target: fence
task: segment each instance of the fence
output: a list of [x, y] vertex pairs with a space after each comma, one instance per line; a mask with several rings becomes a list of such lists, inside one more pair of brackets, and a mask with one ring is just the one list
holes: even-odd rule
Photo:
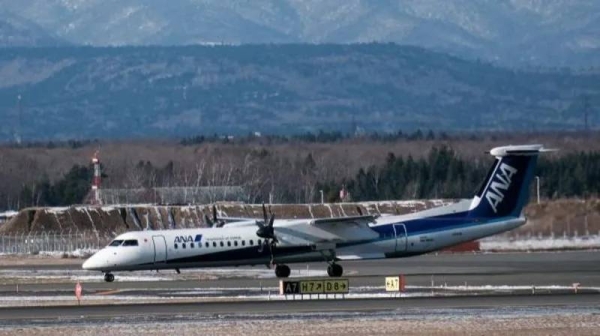
[[28, 254], [51, 253], [66, 253], [66, 254], [79, 252], [81, 254], [92, 252], [106, 246], [111, 240], [115, 236], [91, 231], [83, 232], [41, 232], [25, 234], [26, 233], [7, 235], [0, 235], [0, 253], [5, 254]]

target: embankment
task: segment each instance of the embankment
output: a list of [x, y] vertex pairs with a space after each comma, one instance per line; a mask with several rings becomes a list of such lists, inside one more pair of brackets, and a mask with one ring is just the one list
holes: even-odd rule
[[[114, 235], [131, 230], [189, 228], [206, 226], [204, 215], [211, 215], [211, 205], [171, 206], [139, 205], [123, 205], [121, 206], [77, 206], [58, 208], [27, 208], [22, 210], [14, 217], [0, 227], [0, 234], [24, 234], [40, 232], [85, 232], [90, 231]], [[576, 236], [595, 235], [600, 233], [600, 200], [557, 200], [528, 205], [524, 211], [529, 220], [523, 227], [505, 234], [509, 236]], [[451, 203], [456, 200], [433, 200], [419, 201], [390, 201], [357, 203], [272, 205], [272, 210], [278, 218], [296, 218], [333, 217], [359, 215], [358, 208], [365, 214], [377, 214], [382, 213], [405, 214]], [[218, 216], [262, 218], [262, 209], [260, 204], [216, 203]]]

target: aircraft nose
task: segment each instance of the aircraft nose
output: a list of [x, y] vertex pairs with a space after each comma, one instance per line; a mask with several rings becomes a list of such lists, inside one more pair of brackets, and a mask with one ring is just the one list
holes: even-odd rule
[[89, 258], [83, 263], [82, 268], [85, 270], [98, 270], [101, 266], [101, 261], [99, 257], [98, 253], [96, 253]]

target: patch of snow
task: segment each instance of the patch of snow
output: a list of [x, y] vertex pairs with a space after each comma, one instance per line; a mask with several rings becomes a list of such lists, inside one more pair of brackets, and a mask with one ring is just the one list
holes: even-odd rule
[[71, 258], [87, 258], [100, 250], [98, 249], [77, 249], [75, 250], [70, 252], [50, 251], [40, 251], [39, 254], [44, 256], [48, 256], [58, 258], [62, 258], [66, 257]]
[[57, 215], [63, 213], [69, 209], [69, 207], [48, 207], [50, 208], [45, 208], [44, 210], [51, 214]]
[[[43, 270], [21, 269], [11, 269], [9, 270], [0, 270], [0, 277], [4, 278], [21, 279], [27, 282], [43, 280], [49, 280], [56, 281], [61, 280], [65, 281], [98, 282], [104, 282], [102, 273], [83, 270]], [[115, 273], [115, 281], [120, 282], [140, 282], [163, 281], [176, 280], [175, 276], [165, 276], [159, 273], [148, 271], [133, 273]]]
[[[542, 286], [520, 285], [489, 285], [473, 286], [469, 285], [449, 286], [441, 285], [443, 286], [406, 286], [407, 289], [425, 290], [438, 289], [442, 289], [460, 292], [481, 291], [502, 291], [509, 292], [523, 290], [531, 290], [533, 287], [537, 290], [549, 290], [547, 291], [556, 290], [572, 290], [574, 286], [554, 285]], [[600, 291], [600, 287], [584, 287], [580, 286], [579, 289], [583, 289], [596, 291]]]
[[[265, 269], [209, 268], [200, 268], [187, 270], [181, 275], [176, 274], [173, 270], [165, 270], [160, 273], [153, 271], [115, 272], [115, 281], [126, 282], [165, 281], [172, 281], [191, 278], [195, 277], [200, 278], [244, 278], [267, 279], [275, 277], [274, 270]], [[8, 278], [23, 279], [28, 281], [41, 280], [65, 280], [95, 282], [101, 282], [103, 279], [100, 272], [88, 271], [82, 269], [70, 270], [43, 270], [21, 269], [11, 269], [9, 270], [0, 270], [0, 277]], [[327, 275], [326, 271], [304, 269], [295, 271], [290, 275], [291, 278], [302, 277], [322, 277]]]
[[0, 212], [0, 218], [10, 218], [15, 216], [19, 213], [16, 211], [8, 210], [10, 211]]
[[514, 240], [498, 238], [489, 238], [480, 240], [480, 249], [483, 251], [533, 251], [554, 250], [577, 249], [600, 249], [600, 235], [593, 235], [595, 236], [577, 237], [534, 238], [530, 238]]
[[[62, 302], [77, 301], [74, 295], [56, 295], [52, 296], [3, 296], [0, 302], [0, 307], [7, 307], [29, 305], [44, 302]], [[127, 296], [105, 295], [86, 295], [84, 294], [82, 298], [82, 303], [86, 300], [105, 301], [112, 303], [117, 302], [133, 302], [143, 300], [155, 300], [159, 297], [149, 296]], [[14, 304], [17, 302], [21, 304]]]

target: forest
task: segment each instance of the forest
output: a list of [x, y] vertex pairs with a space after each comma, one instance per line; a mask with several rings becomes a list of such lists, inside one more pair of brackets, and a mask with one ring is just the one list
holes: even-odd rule
[[183, 139], [178, 142], [81, 143], [76, 146], [72, 143], [0, 148], [0, 152], [22, 163], [20, 172], [17, 165], [0, 165], [0, 183], [4, 183], [0, 206], [4, 208], [20, 208], [28, 206], [51, 206], [81, 204], [89, 191], [93, 170], [85, 156], [100, 147], [103, 172], [103, 188], [136, 188], [222, 186], [240, 186], [244, 188], [247, 202], [303, 203], [320, 202], [320, 189], [328, 202], [340, 202], [339, 191], [344, 186], [348, 191], [352, 201], [446, 198], [468, 198], [474, 194], [494, 160], [484, 152], [495, 146], [509, 143], [548, 143], [562, 150], [540, 157], [536, 174], [540, 177], [541, 196], [548, 199], [596, 197], [600, 192], [600, 162], [599, 133], [584, 136], [575, 133], [555, 134], [524, 134], [511, 137], [505, 134], [456, 136], [421, 132], [391, 136], [340, 137], [337, 133], [289, 138], [271, 137], [230, 139], [219, 137]]

